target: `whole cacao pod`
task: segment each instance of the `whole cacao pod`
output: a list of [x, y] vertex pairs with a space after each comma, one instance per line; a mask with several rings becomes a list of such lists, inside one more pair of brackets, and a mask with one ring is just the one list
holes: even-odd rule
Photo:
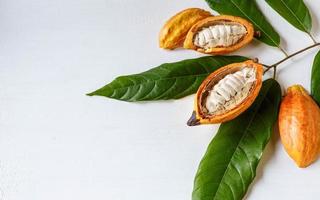
[[204, 10], [199, 8], [190, 8], [182, 11], [178, 13], [169, 19], [162, 28], [159, 35], [159, 45], [161, 48], [168, 49], [175, 49], [175, 48], [183, 46], [184, 41], [187, 34], [190, 28], [197, 22], [208, 17], [212, 16], [210, 12]]
[[282, 102], [280, 107], [279, 118], [279, 130], [282, 143], [285, 149], [289, 155], [295, 162], [297, 166], [303, 168], [308, 166], [318, 158], [320, 147], [320, 110], [318, 106], [301, 85], [295, 85], [287, 88], [287, 93]]

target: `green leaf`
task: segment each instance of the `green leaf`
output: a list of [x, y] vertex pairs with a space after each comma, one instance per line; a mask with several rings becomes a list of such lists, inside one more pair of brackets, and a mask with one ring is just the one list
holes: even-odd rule
[[315, 57], [313, 64], [311, 78], [311, 94], [315, 101], [320, 105], [320, 50]]
[[273, 125], [277, 118], [279, 105], [281, 98], [281, 90], [279, 85], [274, 79], [265, 80], [259, 95], [252, 106], [244, 113], [235, 119], [221, 125], [216, 135], [208, 147], [207, 151], [199, 166], [195, 179], [192, 200], [239, 200], [243, 198], [250, 184], [256, 176], [256, 169], [262, 155], [263, 151], [271, 136]]
[[89, 94], [89, 96], [98, 95], [125, 101], [144, 101], [155, 100], [178, 99], [186, 96], [195, 93], [202, 82], [210, 73], [221, 67], [231, 63], [244, 61], [249, 59], [241, 56], [208, 56], [199, 58], [185, 60], [173, 63], [166, 63], [145, 72], [138, 74], [118, 77], [113, 81], [105, 86]]
[[246, 19], [250, 21], [254, 25], [255, 29], [260, 31], [261, 35], [258, 39], [263, 42], [269, 45], [279, 47], [280, 43], [280, 37], [278, 33], [274, 29], [270, 23], [267, 20], [259, 8], [254, 0], [206, 0], [210, 7], [214, 10], [221, 14], [225, 14], [229, 15], [238, 16]]
[[271, 7], [290, 23], [298, 29], [307, 33], [310, 33], [312, 25], [312, 20], [308, 9], [304, 3], [303, 0], [265, 0]]

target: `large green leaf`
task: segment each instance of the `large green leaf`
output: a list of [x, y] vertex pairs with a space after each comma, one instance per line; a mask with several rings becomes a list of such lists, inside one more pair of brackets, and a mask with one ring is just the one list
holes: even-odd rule
[[176, 99], [189, 95], [196, 92], [199, 86], [206, 76], [217, 69], [225, 65], [236, 62], [241, 62], [249, 59], [248, 58], [237, 56], [209, 56], [193, 59], [183, 60], [183, 61], [172, 63], [166, 63], [145, 72], [138, 74], [118, 77], [113, 81], [105, 86], [89, 94], [91, 96], [96, 95], [103, 96], [125, 101], [142, 101], [153, 100]]
[[244, 113], [235, 119], [221, 125], [216, 135], [208, 147], [207, 151], [199, 166], [195, 179], [192, 200], [238, 200], [242, 199], [246, 192], [248, 187], [255, 177], [256, 173], [256, 169], [262, 155], [263, 151], [271, 136], [273, 125], [277, 118], [279, 105], [281, 98], [281, 90], [279, 84], [272, 79], [265, 81], [259, 95], [252, 106]]
[[261, 35], [258, 39], [263, 42], [269, 45], [279, 47], [280, 43], [280, 37], [278, 33], [274, 29], [270, 23], [266, 19], [254, 0], [206, 0], [210, 7], [221, 14], [233, 15], [234, 16], [239, 16], [248, 20], [254, 25], [255, 29], [260, 31]]
[[313, 97], [317, 102], [320, 106], [320, 50], [315, 57], [313, 64], [311, 78], [311, 94]]
[[307, 33], [310, 33], [312, 25], [312, 20], [308, 9], [304, 3], [303, 0], [265, 0], [271, 7], [290, 23], [298, 29]]

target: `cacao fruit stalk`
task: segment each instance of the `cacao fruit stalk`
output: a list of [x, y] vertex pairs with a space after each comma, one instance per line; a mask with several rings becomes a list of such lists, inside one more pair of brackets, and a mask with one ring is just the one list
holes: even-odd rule
[[304, 168], [308, 166], [312, 163], [318, 158], [320, 146], [320, 110], [318, 106], [310, 96], [306, 90], [300, 85], [295, 85], [287, 88], [287, 93], [282, 102], [280, 107], [279, 118], [279, 130], [282, 143], [286, 151], [289, 155], [295, 162], [298, 167]]

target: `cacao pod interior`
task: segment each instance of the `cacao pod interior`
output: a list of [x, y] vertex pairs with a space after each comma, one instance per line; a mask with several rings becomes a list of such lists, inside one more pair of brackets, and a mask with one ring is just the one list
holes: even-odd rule
[[[196, 45], [195, 41], [195, 36], [203, 29], [208, 28], [212, 26], [219, 25], [236, 25], [243, 26], [246, 30], [247, 32], [239, 39], [238, 39], [236, 43], [240, 43], [248, 34], [248, 31], [246, 27], [241, 24], [237, 22], [234, 22], [230, 20], [226, 19], [222, 20], [212, 21], [209, 21], [205, 24], [203, 24], [203, 28], [202, 26], [195, 35], [194, 33], [193, 41], [194, 45], [198, 48], [203, 48], [201, 47]], [[227, 46], [223, 45], [217, 45], [219, 46], [211, 47], [209, 48], [221, 48], [225, 47], [226, 48], [232, 46], [232, 45]]]
[[[237, 50], [249, 43], [253, 40], [254, 32], [254, 28], [252, 24], [246, 20], [242, 18], [234, 16], [224, 15], [219, 15], [221, 16], [216, 16], [208, 17], [199, 21], [191, 27], [191, 28], [188, 33], [184, 42], [184, 48], [188, 49], [192, 49], [198, 51], [202, 53], [217, 55], [220, 55], [229, 53]], [[200, 48], [194, 44], [194, 39], [195, 35], [205, 27], [208, 27], [215, 24], [224, 23], [222, 22], [231, 23], [235, 23], [243, 25], [246, 29], [247, 30], [247, 34], [243, 37], [238, 42], [233, 45], [229, 46], [216, 47], [207, 49]]]
[[[234, 63], [223, 67], [214, 72], [207, 77], [200, 86], [195, 97], [194, 112], [187, 124], [191, 126], [202, 124], [208, 124], [221, 123], [233, 119], [239, 115], [243, 112], [253, 103], [259, 92], [262, 85], [262, 81], [263, 69], [262, 65], [251, 60], [241, 63]], [[245, 98], [231, 109], [225, 112], [214, 115], [208, 113], [208, 111], [205, 106], [205, 102], [210, 92], [215, 85], [227, 75], [234, 73], [245, 68], [250, 68], [250, 67], [255, 69], [255, 81], [252, 85], [248, 93]]]
[[[199, 100], [200, 103], [199, 108], [199, 114], [205, 118], [213, 116], [215, 114], [212, 114], [208, 113], [208, 111], [205, 105], [205, 103], [209, 94], [209, 93], [217, 83], [226, 77], [226, 75], [231, 74], [232, 74], [245, 68], [249, 66], [238, 66], [240, 67], [227, 68], [211, 80], [205, 87]], [[249, 93], [253, 92], [252, 91], [252, 88], [254, 88], [256, 82], [254, 82], [254, 83], [251, 87]], [[227, 112], [226, 110], [225, 112]]]

